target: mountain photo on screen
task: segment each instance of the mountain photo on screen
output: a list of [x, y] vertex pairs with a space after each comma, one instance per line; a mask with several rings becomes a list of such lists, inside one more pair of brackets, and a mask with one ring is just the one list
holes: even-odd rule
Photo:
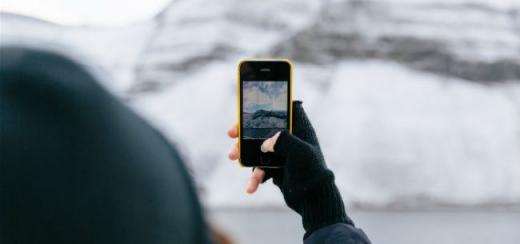
[[264, 139], [270, 137], [276, 132], [287, 128], [288, 83], [284, 81], [244, 81], [243, 86], [243, 108], [242, 112], [243, 120], [243, 139]]

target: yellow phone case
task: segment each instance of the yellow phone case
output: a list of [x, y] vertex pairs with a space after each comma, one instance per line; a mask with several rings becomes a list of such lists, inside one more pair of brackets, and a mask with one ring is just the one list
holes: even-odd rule
[[290, 67], [289, 91], [289, 103], [290, 111], [288, 111], [289, 117], [289, 132], [292, 133], [292, 118], [293, 102], [292, 98], [293, 90], [292, 92], [293, 82], [293, 65], [290, 60], [286, 59], [268, 58], [270, 59], [241, 59], [237, 66], [237, 92], [238, 118], [238, 122], [237, 126], [238, 132], [238, 142], [239, 156], [238, 161], [241, 167], [247, 167], [241, 161], [240, 154], [241, 156], [241, 148], [240, 144], [241, 132], [240, 127], [241, 129], [240, 112], [241, 114], [240, 92], [241, 88], [240, 75], [240, 67], [243, 62], [252, 61], [283, 61], [288, 63]]

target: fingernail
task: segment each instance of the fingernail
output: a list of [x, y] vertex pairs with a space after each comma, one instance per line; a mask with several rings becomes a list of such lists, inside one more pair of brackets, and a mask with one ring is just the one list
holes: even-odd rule
[[248, 183], [247, 187], [246, 188], [246, 192], [250, 194], [253, 193], [252, 184], [251, 179]]
[[268, 152], [267, 144], [268, 144], [271, 139], [271, 138], [267, 139], [262, 143], [260, 150], [261, 148], [261, 151], [265, 153]]
[[265, 143], [266, 145], [267, 140], [270, 140], [268, 139], [266, 140], [261, 144], [261, 148], [260, 148], [262, 152], [266, 153], [264, 152], [266, 152], [266, 148]]

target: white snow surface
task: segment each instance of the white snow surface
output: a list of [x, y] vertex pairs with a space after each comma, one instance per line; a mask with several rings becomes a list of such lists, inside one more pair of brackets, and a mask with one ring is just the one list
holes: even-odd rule
[[[331, 72], [331, 86], [325, 90], [320, 89], [304, 74], [310, 70], [296, 63], [295, 88], [296, 98], [304, 100], [304, 106], [316, 128], [328, 164], [337, 175], [337, 182], [346, 201], [352, 205], [370, 206], [442, 204], [469, 205], [518, 203], [520, 194], [520, 122], [518, 98], [520, 91], [520, 85], [511, 83], [494, 87], [420, 73], [390, 62], [368, 61], [339, 63], [332, 70], [325, 68], [320, 72]], [[233, 142], [226, 137], [225, 132], [236, 120], [236, 88], [233, 74], [234, 62], [221, 62], [214, 64], [175, 87], [156, 94], [140, 98], [134, 104], [143, 114], [179, 143], [200, 176], [199, 180], [207, 190], [206, 200], [210, 206], [279, 206], [281, 202], [280, 194], [274, 186], [267, 184], [255, 195], [246, 195], [244, 189], [251, 171], [247, 168], [239, 168], [238, 164], [227, 159], [227, 152]]]
[[[381, 36], [399, 37], [403, 36], [445, 44], [447, 54], [461, 59], [483, 63], [504, 60], [520, 63], [520, 3], [515, 0], [408, 0], [358, 1], [370, 6], [345, 14], [340, 1], [248, 1], [230, 0], [222, 1], [195, 0], [191, 1], [175, 1], [156, 18], [126, 27], [99, 28], [85, 27], [65, 27], [13, 15], [1, 15], [1, 42], [8, 36], [20, 39], [35, 39], [45, 43], [51, 42], [85, 54], [90, 63], [107, 71], [102, 83], [163, 132], [175, 143], [192, 169], [205, 203], [212, 207], [281, 207], [284, 203], [278, 189], [270, 183], [263, 185], [255, 195], [245, 194], [245, 186], [251, 171], [227, 159], [228, 150], [234, 142], [227, 137], [226, 130], [237, 121], [236, 100], [236, 65], [239, 58], [270, 55], [279, 45], [291, 40], [300, 45], [298, 35], [304, 32], [324, 34], [329, 38], [352, 32], [363, 36], [366, 46]], [[362, 207], [520, 205], [520, 80], [477, 82], [416, 69], [411, 65], [378, 58], [348, 58], [330, 59], [333, 53], [316, 58], [317, 62], [295, 62], [294, 98], [304, 101], [304, 106], [318, 134], [328, 166], [335, 171], [338, 186], [347, 204]], [[329, 40], [312, 39], [311, 43], [302, 42], [319, 49], [333, 43]], [[142, 92], [139, 87], [147, 82], [160, 83], [158, 87]], [[295, 49], [297, 53], [308, 49]]]

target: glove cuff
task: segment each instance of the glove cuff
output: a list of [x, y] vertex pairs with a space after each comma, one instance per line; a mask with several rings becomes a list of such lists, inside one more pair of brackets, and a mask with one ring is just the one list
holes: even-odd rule
[[315, 185], [305, 194], [308, 196], [301, 204], [301, 212], [304, 229], [305, 229], [308, 235], [313, 231], [325, 226], [337, 223], [344, 223], [354, 225], [351, 219], [347, 216], [342, 198], [337, 187], [334, 182], [334, 178], [332, 177], [323, 182]]

